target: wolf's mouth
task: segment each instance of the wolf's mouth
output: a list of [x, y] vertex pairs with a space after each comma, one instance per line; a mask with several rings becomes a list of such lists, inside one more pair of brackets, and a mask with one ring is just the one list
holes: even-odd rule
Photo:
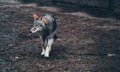
[[38, 31], [42, 30], [42, 27], [33, 27], [31, 30], [32, 33], [34, 33]]
[[35, 33], [37, 28], [35, 27], [34, 26], [31, 30], [32, 33]]

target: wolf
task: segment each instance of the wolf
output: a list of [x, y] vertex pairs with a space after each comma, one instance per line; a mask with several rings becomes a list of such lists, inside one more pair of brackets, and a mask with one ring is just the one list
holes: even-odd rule
[[39, 35], [42, 43], [41, 42], [42, 46], [42, 50], [41, 55], [43, 55], [43, 56], [48, 58], [51, 50], [51, 47], [53, 43], [57, 38], [56, 33], [57, 26], [56, 21], [53, 15], [51, 14], [45, 14], [41, 16], [37, 15], [38, 14], [33, 14], [34, 22], [33, 23], [33, 27], [31, 28], [31, 32], [34, 33], [38, 32]]

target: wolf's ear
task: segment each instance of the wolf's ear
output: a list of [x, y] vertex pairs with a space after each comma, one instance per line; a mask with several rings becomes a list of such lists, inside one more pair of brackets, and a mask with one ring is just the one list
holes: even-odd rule
[[34, 19], [38, 19], [40, 17], [36, 14], [32, 14]]
[[42, 18], [42, 22], [45, 24], [49, 23], [48, 22], [46, 18], [45, 17], [44, 15]]

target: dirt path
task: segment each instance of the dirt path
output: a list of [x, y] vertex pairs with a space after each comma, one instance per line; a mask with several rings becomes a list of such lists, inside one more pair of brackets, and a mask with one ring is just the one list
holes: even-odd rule
[[[45, 11], [38, 7], [34, 6], [34, 7], [22, 5], [20, 3], [17, 7], [14, 3], [13, 5], [7, 4], [8, 5], [4, 5], [0, 6], [0, 71], [3, 72], [119, 72], [120, 70], [120, 52], [120, 20], [99, 18], [89, 17], [84, 15], [82, 16], [75, 16], [70, 14], [66, 14], [59, 12], [55, 12]], [[46, 59], [41, 56], [40, 55], [41, 50], [40, 41], [38, 35], [29, 33], [29, 31], [32, 26], [33, 19], [32, 17], [32, 13], [37, 13], [40, 15], [46, 13], [50, 13], [54, 14], [57, 21], [58, 27], [57, 33], [58, 37], [58, 40], [54, 43], [52, 53], [51, 51], [50, 58]]]

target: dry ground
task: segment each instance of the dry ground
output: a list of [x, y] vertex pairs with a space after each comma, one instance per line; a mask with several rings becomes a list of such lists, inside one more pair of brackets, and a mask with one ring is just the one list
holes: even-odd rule
[[[65, 14], [61, 12], [53, 12], [45, 11], [37, 7], [25, 6], [8, 5], [2, 6], [1, 4], [0, 9], [0, 72], [120, 72], [120, 24], [120, 20], [118, 20], [110, 18], [102, 18], [88, 17], [83, 15], [79, 16], [75, 16], [70, 14]], [[58, 27], [57, 32], [58, 40], [53, 44], [52, 49], [53, 49], [51, 53], [50, 54], [50, 58], [48, 59], [44, 58], [40, 56], [41, 48], [39, 36], [36, 34], [32, 34], [29, 32], [31, 27], [33, 26], [32, 23], [33, 22], [32, 13], [36, 13], [40, 15], [46, 13], [50, 13], [54, 14], [57, 21]]]

